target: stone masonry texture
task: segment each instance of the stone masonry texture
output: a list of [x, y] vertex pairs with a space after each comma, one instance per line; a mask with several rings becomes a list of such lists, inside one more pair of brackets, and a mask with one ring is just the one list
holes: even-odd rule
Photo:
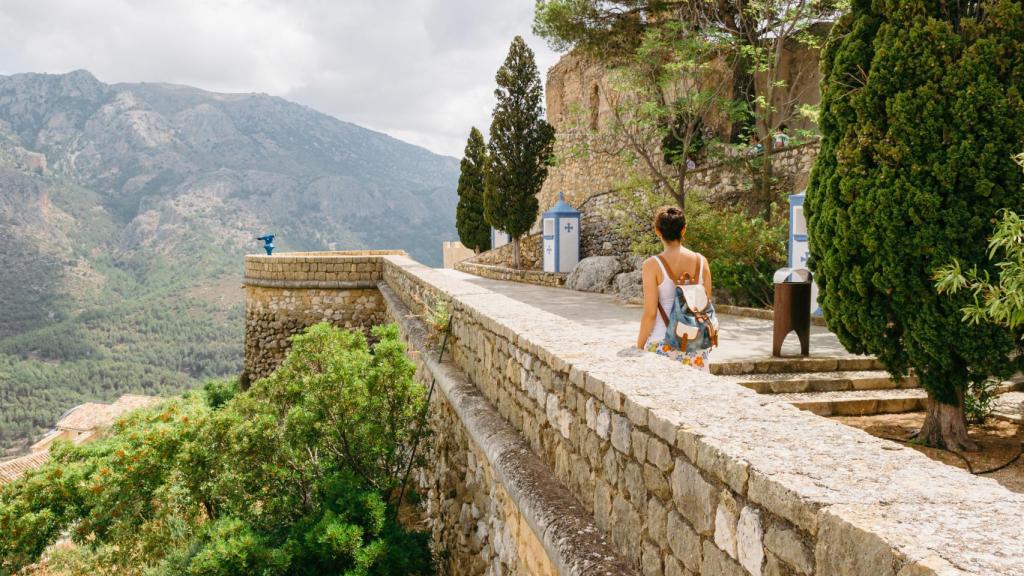
[[[412, 311], [422, 312], [422, 303], [445, 298], [452, 306], [451, 362], [576, 500], [631, 568], [642, 574], [766, 574], [875, 575], [947, 574], [1024, 575], [1024, 498], [993, 482], [931, 460], [917, 452], [789, 406], [769, 402], [729, 378], [709, 375], [628, 348], [628, 343], [602, 338], [600, 333], [397, 255], [384, 255], [370, 268]], [[450, 480], [457, 486], [479, 476], [493, 501], [485, 505], [474, 488], [464, 487], [463, 496], [452, 496], [445, 526], [460, 518], [462, 534], [475, 518], [498, 517], [493, 510], [506, 500], [493, 484], [503, 479], [472, 460], [458, 437], [460, 422], [436, 410], [454, 453], [466, 456]], [[262, 365], [250, 356], [272, 355], [270, 350], [247, 345], [247, 364]], [[554, 545], [534, 530], [555, 567]], [[527, 506], [518, 512], [534, 527], [537, 515]], [[526, 574], [525, 568], [504, 564], [509, 573]], [[503, 573], [482, 559], [484, 573]], [[477, 454], [492, 450], [484, 440]], [[467, 535], [466, 551], [476, 546]]]

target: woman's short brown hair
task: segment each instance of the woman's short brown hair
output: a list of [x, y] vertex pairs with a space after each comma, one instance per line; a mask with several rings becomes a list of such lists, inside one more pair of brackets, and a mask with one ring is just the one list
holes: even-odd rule
[[684, 211], [680, 208], [676, 206], [663, 206], [657, 210], [654, 220], [654, 225], [664, 240], [669, 241], [681, 241], [682, 233], [686, 226], [686, 219]]

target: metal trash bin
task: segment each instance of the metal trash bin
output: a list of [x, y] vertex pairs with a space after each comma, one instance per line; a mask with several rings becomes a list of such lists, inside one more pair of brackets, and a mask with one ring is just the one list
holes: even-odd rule
[[801, 269], [782, 268], [775, 273], [774, 282], [773, 346], [772, 351], [773, 357], [781, 357], [782, 344], [789, 333], [795, 331], [800, 341], [802, 356], [809, 356], [810, 317], [811, 313], [812, 278], [809, 270]]

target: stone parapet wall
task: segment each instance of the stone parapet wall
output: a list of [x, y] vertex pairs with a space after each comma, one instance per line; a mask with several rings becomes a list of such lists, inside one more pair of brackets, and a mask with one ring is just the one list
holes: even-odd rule
[[[539, 233], [524, 236], [520, 240], [520, 260], [521, 268], [525, 270], [539, 270], [543, 268], [542, 249], [542, 238]], [[482, 253], [469, 260], [473, 263], [511, 268], [513, 261], [512, 244], [510, 243]]]
[[610, 537], [617, 550], [645, 574], [727, 574], [904, 576], [934, 574], [1019, 574], [1024, 568], [1024, 543], [1017, 520], [1024, 511], [1024, 497], [898, 445], [785, 405], [770, 403], [731, 380], [694, 371], [655, 356], [591, 341], [586, 328], [474, 285], [444, 276], [402, 258], [385, 258], [384, 281], [410, 303], [446, 298], [453, 303], [453, 338], [450, 344], [456, 365], [515, 429]]
[[547, 272], [539, 270], [517, 269], [501, 266], [482, 264], [470, 261], [465, 261], [456, 264], [455, 269], [463, 272], [490, 279], [519, 282], [539, 285], [543, 286], [560, 287], [565, 285], [568, 274]]
[[247, 285], [268, 284], [264, 281], [285, 281], [295, 283], [316, 282], [364, 282], [375, 283], [380, 280], [380, 257], [387, 255], [405, 255], [405, 251], [348, 251], [313, 253], [286, 253], [278, 256], [250, 255], [245, 257], [245, 278]]
[[519, 574], [537, 576], [608, 574], [631, 576], [636, 573], [619, 557], [585, 511], [530, 450], [522, 436], [509, 425], [466, 376], [448, 362], [439, 361], [439, 347], [427, 348], [427, 329], [395, 292], [383, 284], [381, 288], [391, 321], [397, 322], [417, 367], [416, 379], [428, 387], [437, 386], [431, 395], [430, 416], [431, 437], [425, 442], [427, 466], [419, 473], [418, 483], [425, 498], [426, 514], [441, 574]]
[[[511, 522], [516, 513], [472, 506], [486, 486], [500, 485], [507, 491], [485, 489], [496, 504], [512, 501], [553, 562], [567, 553], [559, 549], [556, 529], [537, 520], [547, 516], [530, 509], [529, 484], [503, 474], [502, 462], [516, 454], [531, 453], [567, 490], [630, 566], [645, 575], [834, 575], [899, 576], [973, 574], [992, 575], [1024, 574], [1023, 496], [901, 446], [783, 404], [772, 403], [728, 378], [709, 375], [595, 336], [593, 330], [400, 256], [380, 256], [382, 281], [412, 312], [421, 313], [423, 304], [446, 299], [452, 311], [451, 366], [463, 375], [463, 388], [487, 402], [463, 413], [453, 398], [446, 395], [464, 427], [468, 416], [489, 406], [519, 436], [524, 448], [514, 449], [467, 430], [478, 451], [454, 432], [446, 449], [450, 485], [469, 484], [467, 477], [481, 480], [450, 501], [436, 497], [433, 515], [448, 527], [457, 514]], [[491, 566], [498, 555], [481, 545], [482, 562]], [[474, 550], [467, 529], [453, 529], [467, 538], [457, 550]], [[457, 424], [439, 408], [436, 415], [447, 429]], [[460, 454], [465, 455], [466, 467], [455, 466]], [[479, 454], [486, 455], [489, 469], [480, 465]], [[528, 570], [505, 563], [512, 573]]]

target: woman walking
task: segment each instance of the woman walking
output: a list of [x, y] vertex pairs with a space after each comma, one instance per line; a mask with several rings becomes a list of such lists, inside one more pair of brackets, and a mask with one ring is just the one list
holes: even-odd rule
[[678, 361], [684, 364], [703, 370], [708, 371], [708, 356], [712, 347], [701, 348], [667, 335], [667, 328], [671, 324], [669, 314], [673, 313], [673, 306], [677, 298], [677, 286], [687, 284], [703, 285], [709, 304], [712, 290], [711, 272], [707, 260], [700, 254], [683, 247], [682, 243], [685, 236], [686, 220], [684, 212], [676, 206], [668, 206], [658, 209], [654, 219], [654, 231], [663, 244], [663, 252], [647, 259], [642, 265], [643, 310], [637, 342], [637, 347]]

